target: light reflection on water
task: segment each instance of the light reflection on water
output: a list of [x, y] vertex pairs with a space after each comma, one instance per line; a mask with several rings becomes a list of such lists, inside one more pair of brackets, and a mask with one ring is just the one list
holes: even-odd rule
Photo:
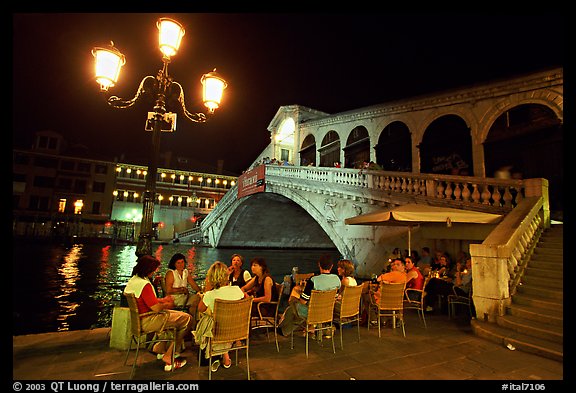
[[[113, 307], [120, 303], [123, 288], [130, 277], [136, 258], [136, 245], [119, 246], [88, 244], [77, 244], [67, 248], [62, 245], [50, 244], [26, 244], [17, 242], [13, 246], [13, 335], [70, 330], [76, 330], [110, 326]], [[174, 253], [179, 252], [186, 256], [189, 268], [198, 280], [202, 282], [210, 265], [217, 260], [229, 264], [232, 253], [239, 253], [245, 257], [245, 267], [248, 268], [250, 259], [256, 256], [264, 257], [268, 263], [271, 273], [277, 282], [281, 282], [285, 274], [290, 274], [292, 266], [298, 266], [301, 272], [317, 272], [316, 261], [320, 255], [327, 253], [336, 261], [340, 256], [337, 250], [276, 250], [254, 249], [217, 249], [181, 244], [167, 244], [153, 246], [153, 255], [162, 261], [160, 272], [164, 274], [169, 260]], [[24, 279], [28, 285], [22, 285]]]

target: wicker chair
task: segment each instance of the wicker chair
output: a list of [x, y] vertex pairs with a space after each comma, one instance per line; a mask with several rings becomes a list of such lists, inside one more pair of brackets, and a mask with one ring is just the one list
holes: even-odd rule
[[[138, 310], [137, 301], [135, 295], [132, 293], [124, 293], [128, 303], [130, 312], [131, 334], [131, 341], [125, 357], [124, 365], [126, 365], [128, 358], [128, 356], [132, 348], [132, 343], [136, 343], [136, 352], [132, 366], [132, 370], [129, 378], [132, 379], [134, 374], [141, 346], [152, 345], [158, 342], [172, 343], [174, 348], [176, 348], [176, 329], [173, 327], [165, 327], [161, 330], [157, 331], [147, 331], [142, 328], [141, 322], [141, 318], [149, 315], [156, 314], [155, 312], [151, 312], [140, 314]], [[167, 322], [169, 315], [169, 313], [165, 311], [161, 311], [160, 314], [164, 314]], [[168, 338], [160, 338], [160, 333], [166, 333]], [[174, 362], [174, 350], [172, 356], [172, 365]], [[148, 339], [149, 334], [153, 334], [152, 339]]]
[[[252, 316], [251, 321], [251, 329], [253, 330], [265, 328], [266, 329], [267, 339], [269, 339], [269, 331], [271, 328], [274, 332], [276, 347], [279, 353], [278, 335], [277, 330], [279, 323], [279, 308], [281, 303], [283, 291], [284, 287], [283, 284], [275, 283], [274, 286], [277, 293], [277, 301], [263, 302], [258, 302], [257, 305], [258, 316]], [[262, 314], [262, 306], [266, 304], [271, 304], [275, 305], [275, 312], [273, 316], [267, 316]]]
[[467, 296], [463, 296], [456, 291], [455, 287], [453, 287], [453, 294], [447, 296], [448, 303], [448, 307], [449, 317], [451, 318], [455, 316], [456, 310], [456, 305], [462, 305], [467, 307], [470, 316], [473, 317], [472, 304], [472, 290], [470, 290]]
[[[310, 299], [308, 303], [308, 315], [304, 324], [306, 343], [306, 356], [308, 359], [309, 347], [309, 333], [318, 334], [321, 340], [323, 330], [328, 330], [330, 333], [332, 341], [333, 352], [336, 353], [335, 350], [333, 328], [333, 316], [334, 306], [337, 292], [337, 288], [332, 290], [324, 291], [312, 290]], [[294, 332], [291, 333], [291, 348], [294, 349]]]
[[356, 322], [357, 324], [358, 338], [358, 342], [360, 342], [360, 301], [363, 289], [363, 286], [347, 286], [343, 289], [339, 315], [335, 317], [334, 322], [339, 325], [340, 334], [341, 348], [343, 351], [343, 325], [350, 324]]
[[[377, 313], [378, 325], [378, 334], [381, 338], [381, 317], [392, 317], [392, 325], [395, 330], [396, 326], [396, 318], [399, 318], [402, 328], [403, 336], [406, 337], [405, 332], [403, 312], [404, 308], [404, 299], [405, 283], [380, 283], [380, 301], [378, 305], [373, 300], [369, 310], [369, 311], [373, 310]], [[370, 327], [370, 321], [368, 324], [368, 330]], [[371, 297], [372, 300], [375, 298]]]
[[[249, 297], [239, 300], [229, 300], [215, 299], [213, 318], [212, 337], [208, 337], [208, 344], [206, 348], [206, 353], [209, 358], [209, 364], [212, 365], [212, 356], [221, 354], [232, 351], [236, 351], [236, 358], [235, 362], [238, 366], [238, 352], [241, 348], [246, 350], [246, 361], [247, 377], [250, 381], [249, 356], [249, 342], [251, 311], [253, 297]], [[234, 345], [230, 348], [218, 349], [223, 344], [233, 344], [241, 341], [241, 345]], [[209, 371], [209, 379], [211, 380], [212, 367], [208, 367]]]
[[417, 310], [419, 317], [423, 323], [424, 327], [427, 328], [427, 325], [425, 317], [425, 310], [426, 291], [426, 287], [430, 279], [429, 277], [426, 277], [423, 285], [423, 289], [407, 288], [405, 289], [404, 308], [406, 310]]

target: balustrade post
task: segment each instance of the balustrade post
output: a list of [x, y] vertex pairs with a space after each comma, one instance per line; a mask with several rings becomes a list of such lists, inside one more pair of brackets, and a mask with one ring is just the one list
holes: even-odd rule
[[436, 198], [436, 181], [434, 180], [426, 180], [426, 194], [425, 194], [427, 197]]
[[374, 176], [376, 175], [371, 174], [367, 174], [366, 184], [368, 189], [375, 189], [374, 182]]
[[508, 262], [511, 253], [507, 249], [496, 244], [470, 244], [470, 252], [472, 260], [472, 271], [473, 277], [480, 277], [483, 279], [477, 280], [473, 280], [473, 299], [478, 319], [495, 323], [498, 316], [504, 315], [506, 308], [511, 302], [509, 291], [510, 274], [508, 270]]
[[543, 212], [543, 221], [544, 228], [550, 228], [550, 215], [549, 194], [548, 192], [549, 184], [548, 180], [543, 178], [533, 178], [531, 179], [527, 179], [523, 181], [524, 185], [525, 193], [526, 198], [535, 196], [536, 197], [543, 197], [543, 204], [542, 208]]

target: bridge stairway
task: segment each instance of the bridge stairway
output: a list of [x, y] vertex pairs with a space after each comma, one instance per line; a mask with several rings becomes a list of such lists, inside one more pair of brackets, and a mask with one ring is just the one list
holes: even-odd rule
[[496, 323], [486, 322], [476, 319], [471, 321], [473, 329], [477, 335], [506, 346], [511, 345], [516, 349], [563, 362], [563, 225], [553, 225], [543, 232], [525, 271], [524, 276], [514, 295], [505, 315], [498, 317]]

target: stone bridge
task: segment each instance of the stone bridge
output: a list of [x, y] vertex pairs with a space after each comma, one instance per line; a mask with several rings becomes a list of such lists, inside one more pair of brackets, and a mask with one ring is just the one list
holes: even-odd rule
[[[455, 256], [459, 250], [471, 252], [474, 277], [490, 278], [474, 281], [474, 300], [478, 313], [490, 319], [502, 314], [530, 249], [544, 228], [549, 227], [551, 210], [561, 212], [562, 190], [563, 69], [554, 69], [509, 80], [359, 109], [333, 115], [295, 105], [281, 107], [269, 125], [271, 144], [254, 160], [253, 169], [273, 158], [288, 165], [266, 165], [260, 192], [238, 198], [238, 185], [228, 191], [198, 229], [178, 235], [182, 239], [197, 237], [214, 247], [338, 248], [343, 257], [353, 261], [361, 278], [380, 271], [393, 248], [420, 250], [423, 246], [444, 250]], [[412, 228], [401, 226], [353, 226], [344, 224], [347, 218], [408, 203], [422, 204], [502, 214], [504, 219], [498, 224], [458, 224], [428, 223]], [[523, 174], [522, 178], [497, 179], [485, 176], [502, 166], [511, 164]], [[364, 162], [376, 162], [377, 170], [354, 169]], [[332, 167], [335, 162], [341, 163], [342, 168]]]

